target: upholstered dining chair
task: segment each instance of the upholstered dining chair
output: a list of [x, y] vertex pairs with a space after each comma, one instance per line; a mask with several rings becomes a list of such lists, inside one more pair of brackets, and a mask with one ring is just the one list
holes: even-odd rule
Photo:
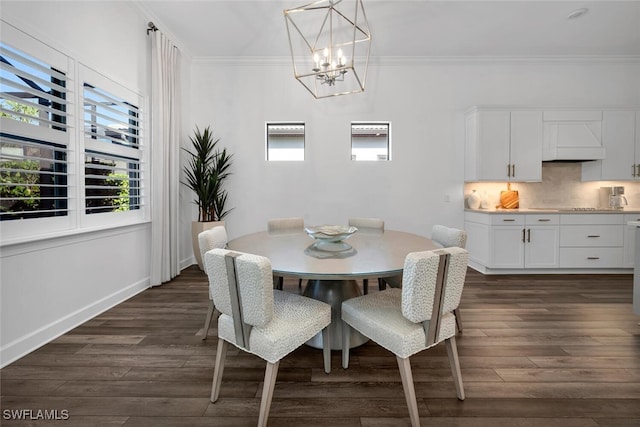
[[[204, 266], [205, 253], [214, 248], [225, 248], [227, 244], [228, 240], [226, 229], [224, 226], [217, 226], [207, 230], [206, 230], [198, 234], [198, 240], [201, 257]], [[212, 296], [211, 287], [209, 285], [209, 305], [203, 329], [203, 340], [207, 339], [208, 332], [216, 311]], [[207, 271], [205, 267], [205, 272]]]
[[[467, 234], [465, 230], [445, 226], [436, 224], [432, 227], [431, 236], [431, 240], [440, 247], [456, 247], [465, 248], [467, 239]], [[400, 287], [402, 284], [402, 275], [386, 278], [380, 285], [380, 290], [384, 290], [388, 284], [391, 287]], [[454, 310], [456, 321], [457, 331], [462, 332], [462, 321], [459, 307]]]
[[[365, 230], [383, 232], [384, 230], [384, 220], [378, 218], [356, 217], [352, 217], [354, 218], [349, 218], [348, 223], [349, 226], [354, 226], [360, 230]], [[363, 293], [368, 295], [368, 279], [363, 279]], [[378, 279], [379, 283], [379, 287], [383, 285], [380, 283], [381, 279]]]
[[224, 249], [213, 249], [205, 254], [205, 264], [213, 291], [214, 302], [221, 314], [218, 320], [218, 344], [212, 385], [211, 402], [215, 403], [218, 399], [224, 367], [226, 352], [229, 344], [263, 359], [267, 362], [261, 401], [258, 426], [266, 426], [280, 360], [320, 332], [322, 332], [324, 369], [327, 374], [331, 369], [329, 325], [331, 321], [331, 307], [323, 302], [302, 296], [273, 289], [271, 264], [268, 258], [251, 254], [235, 252]]
[[[283, 218], [273, 218], [268, 220], [267, 225], [267, 231], [270, 233], [277, 233], [296, 232], [304, 230], [304, 218], [300, 217], [285, 217]], [[284, 278], [281, 276], [274, 276], [274, 286], [276, 289], [283, 290], [284, 282]], [[299, 279], [299, 289], [302, 289], [302, 279]]]
[[[464, 248], [466, 247], [467, 235], [466, 231], [459, 229], [436, 224], [432, 227], [431, 238], [433, 242], [443, 247], [457, 247]], [[456, 308], [454, 312], [456, 320], [456, 327], [459, 332], [463, 332], [460, 309]]]
[[351, 328], [355, 329], [378, 344], [396, 355], [412, 426], [417, 427], [420, 423], [409, 357], [423, 350], [431, 348], [443, 341], [445, 342], [458, 399], [464, 400], [464, 390], [455, 340], [456, 330], [454, 310], [459, 304], [465, 280], [468, 257], [467, 251], [461, 248], [451, 247], [432, 251], [416, 252], [408, 254], [405, 260], [402, 288], [393, 288], [347, 300], [342, 303], [343, 336], [342, 355], [342, 366], [346, 369], [349, 363], [349, 349]]

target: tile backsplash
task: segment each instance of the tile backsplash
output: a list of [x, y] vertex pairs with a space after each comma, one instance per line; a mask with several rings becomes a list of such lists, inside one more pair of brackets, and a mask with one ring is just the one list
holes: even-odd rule
[[[552, 208], [599, 207], [599, 187], [610, 186], [616, 185], [625, 187], [625, 195], [628, 201], [629, 207], [640, 207], [640, 182], [626, 181], [607, 181], [581, 182], [581, 163], [558, 162], [548, 163], [542, 165], [542, 182], [529, 183], [517, 182], [511, 184], [511, 189], [518, 191], [520, 208], [534, 208], [545, 207]], [[482, 196], [486, 196], [492, 209], [499, 205], [500, 191], [508, 189], [506, 182], [482, 182], [464, 183], [465, 208], [467, 197], [475, 190]]]

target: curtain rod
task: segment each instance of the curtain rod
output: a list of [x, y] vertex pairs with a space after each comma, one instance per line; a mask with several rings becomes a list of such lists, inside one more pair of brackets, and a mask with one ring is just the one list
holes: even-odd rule
[[151, 21], [148, 22], [147, 34], [148, 36], [149, 32], [154, 31], [152, 32], [158, 31], [158, 29], [155, 24]]

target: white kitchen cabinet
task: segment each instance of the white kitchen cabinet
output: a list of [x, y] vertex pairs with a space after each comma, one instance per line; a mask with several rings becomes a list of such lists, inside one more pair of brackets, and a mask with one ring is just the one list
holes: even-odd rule
[[525, 256], [525, 249], [523, 237], [524, 233], [524, 226], [510, 226], [498, 225], [490, 228], [490, 241], [491, 254], [489, 266], [492, 268], [523, 268]]
[[[559, 238], [559, 227], [557, 225], [534, 225], [531, 220], [527, 218], [525, 253], [525, 257], [524, 268], [557, 268], [559, 265], [559, 248], [558, 244]], [[538, 219], [547, 220], [543, 217]]]
[[620, 214], [597, 214], [575, 215], [560, 215], [560, 268], [622, 268], [624, 252], [624, 216]]
[[636, 230], [636, 226], [627, 226], [628, 222], [633, 221], [640, 221], [640, 214], [624, 214], [623, 224], [624, 226], [624, 250], [623, 267], [628, 268], [634, 268], [635, 264], [635, 250]]
[[[472, 213], [465, 213], [465, 228], [468, 234], [467, 247], [469, 251], [471, 260], [483, 266], [494, 269], [551, 268], [557, 268], [559, 260], [558, 245], [559, 238], [558, 219], [558, 214], [542, 215], [501, 214], [495, 215], [488, 215]], [[482, 233], [477, 232], [482, 229]]]
[[502, 109], [493, 109], [475, 108], [465, 116], [465, 181], [541, 181], [542, 167], [542, 111], [513, 111]]
[[606, 151], [604, 159], [590, 162], [583, 162], [582, 167], [582, 181], [612, 180], [640, 180], [640, 113], [632, 110], [603, 111], [602, 132], [602, 142]]
[[465, 211], [465, 229], [468, 234], [467, 247], [470, 258], [469, 265], [481, 272], [502, 274], [507, 273], [564, 272], [579, 272], [584, 273], [597, 270], [601, 272], [624, 272], [633, 267], [635, 249], [634, 228], [626, 226], [627, 222], [640, 220], [640, 214], [606, 213], [569, 214], [561, 213], [532, 214], [528, 213], [486, 213], [479, 211]]

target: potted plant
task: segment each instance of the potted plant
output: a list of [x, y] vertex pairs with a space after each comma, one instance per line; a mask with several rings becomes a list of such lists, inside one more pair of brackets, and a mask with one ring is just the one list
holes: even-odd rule
[[203, 268], [197, 237], [200, 232], [218, 225], [224, 225], [224, 219], [231, 210], [226, 208], [228, 194], [223, 184], [230, 174], [229, 170], [232, 162], [232, 154], [227, 153], [226, 148], [218, 149], [217, 145], [220, 139], [215, 139], [208, 125], [201, 133], [197, 125], [193, 135], [190, 139], [194, 150], [183, 148], [189, 157], [184, 169], [185, 177], [184, 184], [194, 192], [196, 196], [194, 202], [198, 207], [198, 220], [192, 223], [192, 239], [194, 254], [199, 267]]

